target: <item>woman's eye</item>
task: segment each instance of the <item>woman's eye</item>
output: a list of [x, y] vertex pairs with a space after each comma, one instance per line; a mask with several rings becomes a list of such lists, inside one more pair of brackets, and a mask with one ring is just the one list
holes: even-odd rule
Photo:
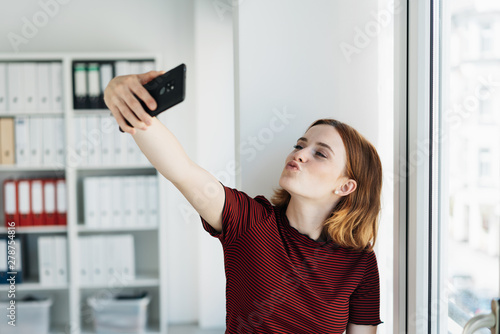
[[303, 148], [301, 145], [294, 145], [293, 148], [299, 150]]
[[324, 158], [326, 158], [326, 154], [325, 156], [324, 154], [320, 152], [316, 152], [316, 154]]

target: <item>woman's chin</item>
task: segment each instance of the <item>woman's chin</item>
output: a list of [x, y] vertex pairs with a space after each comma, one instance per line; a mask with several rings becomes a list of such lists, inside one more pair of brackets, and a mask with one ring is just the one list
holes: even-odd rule
[[296, 182], [290, 178], [282, 175], [280, 178], [279, 182], [279, 186], [291, 194], [296, 192], [294, 191], [296, 187], [295, 184]]

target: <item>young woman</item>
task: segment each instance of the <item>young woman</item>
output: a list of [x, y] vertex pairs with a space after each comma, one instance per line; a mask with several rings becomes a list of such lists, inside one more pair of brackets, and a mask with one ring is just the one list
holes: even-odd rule
[[[287, 159], [279, 181], [280, 189], [276, 190], [271, 202], [262, 196], [252, 198], [240, 191], [224, 186], [213, 176], [190, 160], [172, 133], [156, 118], [150, 117], [142, 108], [134, 94], [154, 111], [156, 103], [142, 86], [163, 72], [149, 72], [144, 74], [115, 77], [109, 84], [104, 95], [106, 104], [123, 130], [131, 134], [142, 151], [157, 170], [174, 184], [199, 213], [205, 230], [219, 239], [223, 246], [226, 277], [226, 333], [329, 333], [372, 334], [381, 322], [379, 317], [380, 299], [378, 269], [373, 247], [376, 240], [382, 178], [381, 164], [375, 148], [353, 128], [335, 120], [325, 119], [314, 122], [297, 142]], [[127, 126], [125, 119], [133, 126]]]

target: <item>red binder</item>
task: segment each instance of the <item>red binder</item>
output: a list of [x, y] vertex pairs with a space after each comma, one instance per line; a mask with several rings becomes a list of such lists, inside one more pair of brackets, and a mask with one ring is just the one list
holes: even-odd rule
[[57, 225], [67, 225], [67, 200], [66, 183], [65, 179], [57, 179], [56, 182], [56, 219]]
[[15, 222], [16, 227], [19, 226], [18, 204], [17, 191], [17, 180], [4, 180], [3, 184], [4, 206], [4, 212], [5, 226], [9, 227], [8, 222]]
[[32, 226], [32, 222], [31, 199], [31, 191], [30, 180], [20, 179], [17, 184], [18, 203], [19, 221], [19, 225], [24, 227], [25, 226]]
[[44, 179], [43, 182], [44, 205], [43, 216], [43, 225], [56, 225], [56, 183], [54, 179]]
[[43, 225], [43, 213], [44, 209], [43, 190], [43, 179], [31, 179], [30, 182], [31, 210], [32, 208], [32, 226], [39, 226]]

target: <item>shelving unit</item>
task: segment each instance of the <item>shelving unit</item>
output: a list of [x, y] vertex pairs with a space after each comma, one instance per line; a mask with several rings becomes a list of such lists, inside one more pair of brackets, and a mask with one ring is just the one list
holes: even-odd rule
[[[101, 115], [111, 117], [118, 132], [118, 126], [107, 109], [74, 109], [73, 98], [73, 65], [74, 61], [105, 62], [122, 60], [131, 61], [153, 61], [158, 69], [162, 67], [160, 55], [145, 53], [38, 53], [28, 54], [0, 54], [0, 63], [11, 62], [58, 62], [62, 63], [63, 101], [63, 111], [58, 113], [50, 112], [41, 113], [37, 112], [0, 112], [0, 117], [58, 115], [63, 117], [64, 128], [57, 131], [64, 131], [65, 145], [65, 166], [31, 166], [0, 165], [0, 185], [6, 179], [33, 178], [65, 178], [67, 198], [67, 226], [44, 226], [20, 227], [16, 229], [16, 234], [23, 239], [23, 262], [29, 266], [34, 266], [35, 274], [24, 277], [24, 282], [16, 285], [17, 297], [21, 298], [27, 295], [33, 295], [42, 297], [49, 296], [54, 300], [51, 309], [51, 333], [93, 333], [92, 322], [88, 315], [87, 298], [94, 295], [107, 295], [111, 293], [128, 292], [139, 290], [148, 292], [151, 298], [148, 308], [147, 333], [167, 333], [167, 306], [166, 268], [162, 264], [166, 263], [166, 241], [163, 221], [166, 216], [164, 207], [159, 204], [165, 203], [165, 188], [160, 181], [161, 176], [147, 160], [144, 164], [132, 163], [128, 164], [92, 166], [79, 166], [71, 161], [68, 153], [75, 150], [75, 132], [74, 123], [75, 117]], [[127, 176], [156, 176], [158, 183], [158, 221], [156, 226], [108, 227], [104, 228], [88, 227], [83, 224], [83, 200], [82, 180], [89, 176]], [[80, 253], [78, 237], [90, 235], [112, 235], [125, 233], [134, 235], [136, 278], [132, 281], [126, 281], [114, 286], [112, 282], [105, 284], [83, 284], [80, 280]], [[39, 236], [65, 235], [67, 239], [68, 279], [67, 285], [45, 286], [40, 284], [36, 273], [38, 262], [36, 250], [25, 251], [29, 247], [33, 248]], [[5, 226], [3, 200], [0, 206], [0, 236], [8, 234]], [[0, 293], [7, 290], [7, 285], [0, 285]], [[121, 136], [131, 136], [124, 132]]]

